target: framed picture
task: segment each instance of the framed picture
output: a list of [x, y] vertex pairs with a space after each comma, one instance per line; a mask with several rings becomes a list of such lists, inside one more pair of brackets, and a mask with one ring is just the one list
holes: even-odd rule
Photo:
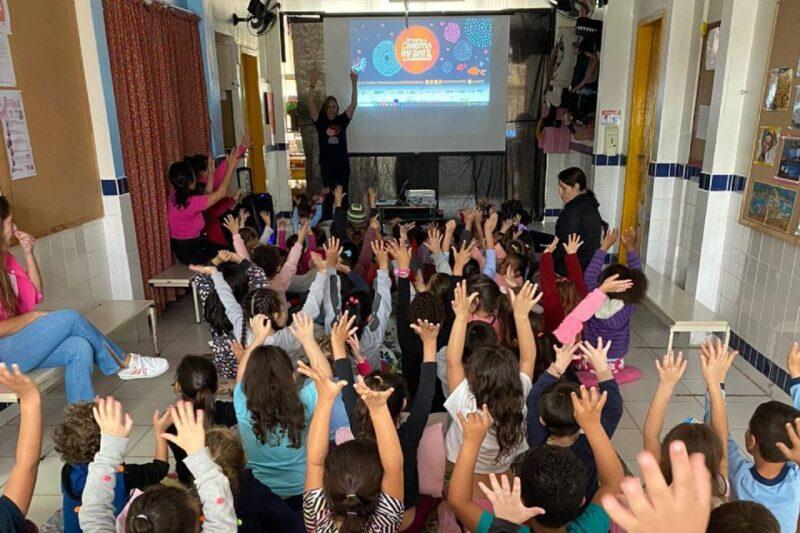
[[770, 69], [767, 85], [767, 90], [764, 105], [765, 109], [775, 111], [783, 111], [789, 109], [790, 98], [794, 73], [792, 67], [782, 67]]
[[784, 137], [783, 142], [777, 177], [780, 179], [790, 181], [796, 183], [800, 182], [800, 138]]
[[747, 211], [747, 218], [781, 232], [788, 232], [796, 198], [797, 191], [761, 182], [754, 182]]
[[756, 141], [755, 153], [753, 163], [759, 165], [774, 166], [777, 153], [778, 142], [780, 138], [781, 130], [780, 128], [768, 126], [759, 127], [759, 132]]

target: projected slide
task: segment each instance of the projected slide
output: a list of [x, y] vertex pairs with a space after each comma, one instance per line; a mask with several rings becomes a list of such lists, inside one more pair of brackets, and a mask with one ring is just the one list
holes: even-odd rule
[[380, 19], [349, 19], [350, 64], [359, 74], [359, 107], [487, 106], [490, 101], [493, 31], [493, 16], [470, 17], [414, 18], [407, 28], [402, 18]]

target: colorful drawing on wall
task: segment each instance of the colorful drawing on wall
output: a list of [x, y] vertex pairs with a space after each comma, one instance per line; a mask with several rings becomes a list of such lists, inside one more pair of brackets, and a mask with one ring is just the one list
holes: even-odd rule
[[800, 85], [796, 86], [795, 98], [793, 106], [792, 120], [791, 127], [797, 129], [795, 128], [800, 128]]
[[797, 191], [759, 182], [754, 182], [748, 209], [748, 218], [782, 232], [788, 232], [791, 218], [797, 194]]
[[800, 138], [784, 137], [777, 178], [791, 181], [796, 183], [800, 181]]
[[756, 164], [768, 166], [774, 166], [777, 153], [777, 147], [781, 132], [780, 128], [767, 126], [759, 128], [759, 134], [757, 138], [754, 162]]
[[789, 106], [793, 77], [793, 68], [789, 67], [774, 68], [770, 70], [767, 88], [767, 92], [764, 105], [766, 110], [780, 111], [787, 110]]

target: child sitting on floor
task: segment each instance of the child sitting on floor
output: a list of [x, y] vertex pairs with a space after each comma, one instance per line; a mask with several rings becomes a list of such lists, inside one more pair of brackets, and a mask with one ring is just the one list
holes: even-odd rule
[[[61, 472], [61, 488], [63, 499], [62, 511], [64, 532], [75, 533], [82, 531], [79, 525], [79, 513], [82, 503], [82, 497], [87, 480], [89, 465], [100, 448], [101, 440], [101, 429], [94, 417], [93, 411], [98, 407], [95, 402], [79, 402], [67, 406], [62, 422], [56, 428], [53, 435], [55, 449], [65, 463]], [[123, 464], [121, 470], [116, 473], [117, 480], [114, 493], [113, 504], [115, 515], [120, 513], [128, 502], [130, 492], [135, 489], [143, 490], [152, 485], [160, 483], [169, 472], [169, 460], [166, 440], [161, 436], [172, 423], [169, 411], [161, 415], [156, 410], [152, 422], [156, 439], [155, 448], [155, 459], [149, 464]]]

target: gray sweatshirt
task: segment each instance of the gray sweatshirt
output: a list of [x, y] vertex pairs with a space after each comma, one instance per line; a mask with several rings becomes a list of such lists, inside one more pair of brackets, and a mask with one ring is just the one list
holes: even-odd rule
[[[112, 533], [116, 531], [114, 500], [117, 468], [123, 463], [125, 452], [129, 439], [102, 434], [100, 449], [88, 469], [88, 474], [82, 498], [83, 502], [79, 514], [80, 529], [88, 533]], [[201, 530], [205, 533], [231, 533], [237, 531], [238, 526], [233, 499], [228, 480], [211, 458], [207, 447], [185, 458], [184, 463], [195, 478], [195, 483], [202, 505], [204, 520]]]
[[[238, 339], [244, 322], [244, 313], [242, 308], [235, 298], [229, 286], [221, 273], [217, 272], [212, 277], [216, 291], [225, 309], [227, 318], [231, 323]], [[294, 364], [302, 357], [303, 353], [301, 344], [288, 328], [282, 328], [266, 339], [265, 344], [279, 347], [285, 350]], [[317, 272], [302, 309], [313, 321], [318, 317], [323, 301], [327, 274]], [[253, 335], [248, 323], [246, 335], [246, 345], [253, 341]]]

